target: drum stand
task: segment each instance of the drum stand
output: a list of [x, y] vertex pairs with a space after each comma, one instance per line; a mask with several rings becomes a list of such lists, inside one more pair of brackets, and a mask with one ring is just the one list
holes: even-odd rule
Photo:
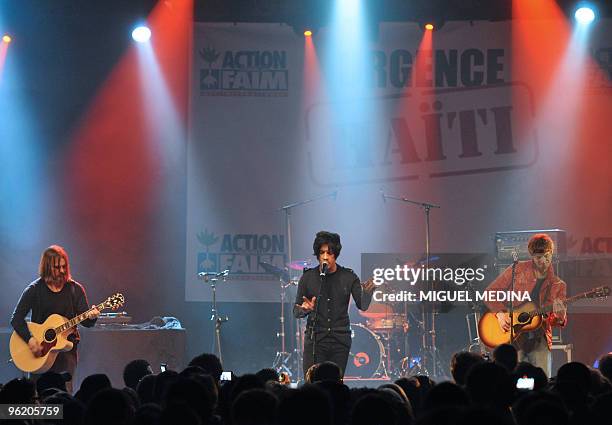
[[289, 366], [291, 358], [295, 353], [297, 358], [298, 357], [296, 349], [293, 353], [286, 352], [285, 327], [285, 316], [286, 294], [286, 288], [292, 283], [285, 283], [282, 278], [279, 278], [281, 288], [280, 293], [280, 302], [281, 306], [280, 319], [280, 330], [277, 334], [281, 341], [281, 351], [277, 351], [272, 367], [275, 370], [280, 373], [284, 372], [292, 378], [293, 374]]
[[[407, 332], [404, 336], [404, 353], [407, 355], [400, 360], [399, 377], [423, 375], [429, 375], [424, 365], [423, 359], [425, 355], [423, 344], [418, 351], [418, 355], [412, 357], [407, 354], [410, 353], [408, 336]], [[421, 335], [424, 345], [426, 331], [423, 322], [415, 317], [413, 313], [407, 310], [407, 307], [405, 310], [408, 321], [409, 323], [412, 318], [412, 322], [416, 325], [417, 335]], [[413, 328], [412, 324], [409, 328]], [[405, 302], [405, 308], [407, 305]]]
[[473, 352], [480, 354], [484, 354], [486, 351], [483, 345], [480, 340], [478, 332], [478, 324], [481, 316], [479, 312], [475, 311], [466, 315], [466, 320], [468, 332], [469, 345], [467, 346], [466, 351]]
[[[481, 354], [485, 354], [486, 350], [480, 339], [479, 334], [478, 325], [480, 320], [481, 314], [479, 306], [473, 301], [470, 305], [471, 312], [465, 315], [467, 327], [469, 344], [466, 348], [466, 351]], [[475, 292], [477, 288], [476, 288], [471, 281], [466, 283], [466, 289]]]
[[225, 270], [219, 273], [213, 272], [204, 272], [198, 273], [198, 277], [209, 283], [212, 290], [212, 298], [211, 315], [210, 320], [214, 321], [215, 327], [211, 352], [217, 355], [220, 361], [223, 362], [222, 358], [221, 343], [221, 325], [229, 320], [228, 316], [221, 316], [218, 311], [216, 300], [216, 283], [221, 277], [223, 282], [225, 282], [230, 270]]
[[386, 340], [386, 349], [383, 358], [381, 362], [381, 366], [382, 372], [376, 371], [380, 375], [376, 377], [388, 378], [392, 372], [391, 363], [391, 340], [393, 337], [393, 328], [382, 337]]
[[375, 372], [373, 376], [376, 378], [386, 379], [390, 377], [388, 372], [390, 364], [388, 366], [390, 355], [389, 357], [389, 353], [385, 353], [384, 357], [381, 360], [381, 362], [379, 366]]

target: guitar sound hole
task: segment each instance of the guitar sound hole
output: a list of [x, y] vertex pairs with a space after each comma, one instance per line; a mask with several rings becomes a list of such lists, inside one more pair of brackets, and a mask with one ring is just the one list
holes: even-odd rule
[[44, 335], [45, 341], [50, 342], [52, 342], [56, 337], [56, 333], [53, 329], [49, 329], [45, 331]]
[[528, 313], [527, 312], [523, 312], [519, 314], [518, 318], [518, 322], [520, 323], [524, 323], [528, 322], [530, 317]]

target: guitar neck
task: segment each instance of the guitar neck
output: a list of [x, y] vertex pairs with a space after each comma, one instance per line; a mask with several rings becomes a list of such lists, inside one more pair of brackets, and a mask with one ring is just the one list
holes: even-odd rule
[[[579, 300], [588, 298], [589, 292], [584, 292], [565, 299], [563, 301], [565, 305], [572, 303]], [[546, 314], [550, 313], [553, 309], [553, 305], [548, 305], [538, 310], [536, 314]]]
[[[83, 321], [86, 320], [88, 315], [94, 308], [92, 308], [79, 315], [65, 322], [58, 327], [54, 329], [56, 333], [60, 333], [70, 329], [76, 326]], [[105, 303], [100, 304], [95, 306], [101, 312], [105, 307]]]

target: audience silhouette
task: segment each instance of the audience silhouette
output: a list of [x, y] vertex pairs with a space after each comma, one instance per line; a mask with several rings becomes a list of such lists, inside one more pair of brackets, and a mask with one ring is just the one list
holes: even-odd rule
[[[612, 416], [612, 353], [599, 358], [599, 369], [590, 368], [581, 363], [573, 362], [562, 365], [555, 377], [548, 379], [542, 370], [527, 363], [517, 363], [516, 350], [511, 346], [500, 346], [493, 353], [492, 362], [475, 353], [460, 352], [453, 355], [449, 366], [453, 381], [436, 383], [425, 375], [402, 377], [394, 382], [386, 381], [377, 388], [349, 388], [342, 380], [339, 366], [329, 361], [315, 365], [306, 373], [306, 382], [296, 388], [289, 387], [274, 369], [263, 369], [253, 374], [235, 376], [229, 381], [220, 381], [223, 366], [214, 354], [204, 353], [194, 358], [185, 369], [154, 374], [146, 360], [138, 359], [127, 364], [124, 370], [125, 389], [114, 388], [105, 374], [94, 374], [85, 378], [75, 396], [67, 394], [65, 382], [71, 377], [53, 372], [43, 374], [36, 383], [24, 378], [14, 379], [0, 386], [0, 404], [31, 404], [38, 403], [61, 404], [63, 408], [63, 419], [39, 421], [25, 420], [11, 420], [12, 425], [37, 423], [71, 425], [161, 425], [170, 424], [203, 425], [475, 425], [483, 424], [522, 425], [553, 425], [609, 424]], [[516, 388], [519, 377], [532, 384], [533, 388]]]

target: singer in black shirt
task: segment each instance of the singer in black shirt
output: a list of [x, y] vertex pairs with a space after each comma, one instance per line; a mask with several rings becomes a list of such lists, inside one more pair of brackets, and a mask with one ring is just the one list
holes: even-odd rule
[[340, 266], [336, 262], [342, 248], [339, 234], [322, 231], [317, 233], [313, 246], [314, 255], [318, 258], [319, 266], [305, 271], [299, 282], [294, 310], [295, 318], [308, 317], [304, 342], [303, 366], [305, 374], [312, 365], [326, 361], [332, 361], [339, 366], [343, 376], [348, 359], [351, 343], [350, 324], [348, 309], [351, 295], [360, 310], [367, 310], [371, 302], [374, 285], [372, 278], [362, 285], [357, 275], [351, 269]]

